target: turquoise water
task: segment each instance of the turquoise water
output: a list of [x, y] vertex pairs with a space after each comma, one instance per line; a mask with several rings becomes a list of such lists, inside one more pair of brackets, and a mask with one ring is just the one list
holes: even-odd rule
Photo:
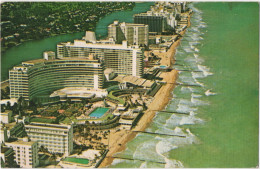
[[239, 168], [256, 167], [258, 163], [258, 59], [258, 24], [258, 3], [198, 3], [190, 5], [195, 11], [191, 21], [192, 25], [186, 32], [176, 53], [177, 65], [173, 66], [180, 70], [191, 70], [180, 72], [178, 82], [193, 86], [177, 86], [173, 92], [173, 98], [169, 103], [166, 110], [182, 113], [189, 113], [189, 115], [173, 114], [158, 112], [152, 123], [147, 130], [151, 132], [182, 135], [187, 137], [178, 137], [143, 134], [139, 134], [131, 141], [127, 145], [127, 149], [116, 156], [131, 158], [136, 160], [129, 160], [115, 159], [110, 167], [155, 167], [159, 168], [170, 167], [183, 167], [210, 168], [227, 167]]
[[[9, 49], [5, 52], [1, 54], [1, 81], [8, 79], [8, 71], [14, 66], [19, 64], [23, 61], [42, 58], [42, 52], [49, 50], [56, 51], [56, 47], [57, 43], [62, 42], [72, 41], [75, 39], [80, 39], [84, 36], [85, 32], [79, 32], [77, 33], [54, 36], [55, 37], [46, 38], [42, 40], [37, 40], [25, 42], [18, 46], [13, 47]], [[130, 22], [133, 22], [132, 18], [133, 14], [147, 11], [153, 3], [151, 2], [146, 2], [144, 3], [136, 3], [136, 4], [132, 11], [118, 11], [110, 14], [101, 19], [97, 24], [96, 30], [97, 38], [101, 38], [107, 36], [107, 26], [115, 20]]]
[[109, 109], [110, 108], [105, 108], [99, 107], [94, 110], [94, 111], [89, 114], [90, 117], [94, 117], [99, 118], [103, 116]]
[[168, 66], [163, 65], [160, 65], [160, 68], [166, 68]]

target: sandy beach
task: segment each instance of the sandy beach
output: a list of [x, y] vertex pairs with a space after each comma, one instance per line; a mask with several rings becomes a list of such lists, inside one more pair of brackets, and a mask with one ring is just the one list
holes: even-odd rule
[[[173, 70], [169, 72], [164, 72], [159, 76], [167, 83], [161, 87], [154, 97], [153, 101], [148, 105], [148, 109], [147, 109], [135, 128], [131, 131], [127, 131], [123, 130], [116, 132], [115, 130], [111, 130], [110, 136], [110, 140], [109, 151], [107, 155], [99, 167], [99, 168], [103, 168], [110, 165], [113, 161], [113, 156], [122, 151], [126, 149], [126, 143], [132, 140], [137, 134], [138, 133], [133, 131], [144, 131], [150, 124], [155, 116], [157, 111], [163, 110], [168, 103], [169, 101], [172, 97], [171, 93], [175, 86], [175, 83], [177, 79], [178, 75], [178, 71], [177, 70]], [[161, 64], [168, 65], [173, 65], [175, 61], [174, 57], [176, 52], [176, 49], [180, 43], [181, 39], [180, 37], [176, 42], [173, 43], [167, 52], [162, 55], [163, 57], [161, 61]], [[185, 32], [185, 30], [180, 33], [181, 36], [183, 36]], [[189, 16], [188, 23], [188, 28], [190, 25], [190, 18]]]

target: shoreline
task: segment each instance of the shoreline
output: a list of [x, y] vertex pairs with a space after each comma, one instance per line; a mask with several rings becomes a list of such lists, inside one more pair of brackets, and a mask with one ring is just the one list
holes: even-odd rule
[[[160, 75], [166, 83], [166, 84], [161, 87], [154, 97], [153, 101], [148, 105], [148, 108], [134, 129], [130, 131], [117, 132], [113, 129], [111, 133], [109, 133], [113, 135], [113, 139], [112, 141], [108, 152], [107, 155], [101, 163], [99, 167], [99, 168], [103, 168], [108, 166], [111, 165], [114, 159], [113, 156], [114, 155], [123, 151], [126, 149], [126, 145], [127, 143], [135, 138], [137, 134], [138, 133], [133, 131], [143, 131], [148, 127], [149, 127], [151, 123], [156, 115], [156, 112], [163, 110], [168, 104], [169, 102], [172, 98], [172, 91], [173, 91], [175, 87], [175, 83], [178, 77], [178, 71], [174, 69], [172, 71], [168, 72], [164, 72]], [[168, 50], [166, 55], [169, 59], [171, 66], [175, 63], [175, 56], [177, 48], [180, 44], [182, 37], [180, 37], [177, 41], [174, 42]], [[182, 36], [185, 34], [186, 30], [190, 25], [190, 17], [192, 13], [188, 15], [188, 24], [186, 29], [181, 32], [180, 35]]]

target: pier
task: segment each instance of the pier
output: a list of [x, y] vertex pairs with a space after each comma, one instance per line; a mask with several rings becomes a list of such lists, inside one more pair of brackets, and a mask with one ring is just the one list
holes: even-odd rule
[[168, 136], [179, 137], [186, 138], [186, 136], [184, 135], [168, 134], [160, 133], [156, 133], [144, 131], [139, 131], [133, 130], [133, 132], [143, 133], [157, 135], [161, 135]]
[[162, 164], [166, 164], [166, 162], [158, 161], [148, 160], [142, 159], [138, 159], [130, 158], [122, 157], [110, 156], [106, 156], [109, 158], [113, 158], [116, 159], [114, 158], [119, 159], [132, 160], [132, 161], [136, 160], [141, 161], [143, 161], [146, 162], [144, 161], [151, 162]]
[[176, 69], [177, 71], [184, 72], [199, 72], [203, 73], [203, 71], [199, 71], [189, 70], [180, 70]]
[[180, 112], [166, 111], [157, 111], [160, 113], [165, 113], [174, 114], [178, 114], [189, 115], [191, 113], [184, 113]]
[[192, 84], [178, 83], [171, 83], [167, 82], [169, 83], [166, 82], [165, 84], [172, 84], [176, 85], [185, 86], [190, 87], [188, 86], [193, 87], [202, 87], [199, 85]]
[[177, 114], [190, 115], [190, 113], [187, 113], [183, 112], [185, 113], [181, 112], [172, 111], [160, 110], [153, 110], [151, 111], [156, 111], [160, 113], [164, 113], [173, 114]]

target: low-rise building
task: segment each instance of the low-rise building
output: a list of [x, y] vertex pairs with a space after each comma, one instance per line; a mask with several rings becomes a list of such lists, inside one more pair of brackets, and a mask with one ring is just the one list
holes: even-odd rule
[[15, 163], [13, 159], [14, 155], [14, 152], [12, 148], [10, 147], [3, 146], [2, 148], [1, 146], [1, 156], [0, 154], [1, 160], [1, 168], [11, 168], [16, 167], [16, 164], [12, 164]]
[[7, 129], [3, 123], [1, 123], [0, 126], [0, 140], [1, 142], [0, 143], [3, 143], [7, 141], [8, 140]]
[[21, 167], [24, 168], [35, 168], [39, 165], [38, 152], [38, 146], [37, 142], [27, 140], [29, 139], [27, 138], [26, 137], [21, 140], [19, 140], [12, 142], [7, 142], [5, 143], [7, 147], [12, 147], [15, 153], [14, 155], [16, 163]]
[[120, 118], [119, 122], [121, 126], [121, 128], [128, 130], [130, 130], [135, 126], [142, 115], [142, 113], [140, 112], [136, 112], [132, 109], [130, 109], [127, 111], [122, 113]]
[[118, 76], [112, 80], [117, 81], [121, 83], [129, 83], [135, 86], [144, 88], [145, 89], [149, 89], [147, 90], [154, 88], [156, 86], [156, 82], [142, 78], [137, 77], [129, 75], [125, 76], [120, 76], [120, 75]]
[[12, 111], [8, 110], [4, 111], [6, 112], [1, 112], [0, 114], [2, 124], [3, 123], [10, 123], [12, 120]]
[[14, 122], [6, 124], [5, 125], [7, 132], [7, 137], [9, 138], [13, 138], [22, 137], [26, 135], [24, 128], [24, 126], [23, 122], [19, 121], [21, 122]]

